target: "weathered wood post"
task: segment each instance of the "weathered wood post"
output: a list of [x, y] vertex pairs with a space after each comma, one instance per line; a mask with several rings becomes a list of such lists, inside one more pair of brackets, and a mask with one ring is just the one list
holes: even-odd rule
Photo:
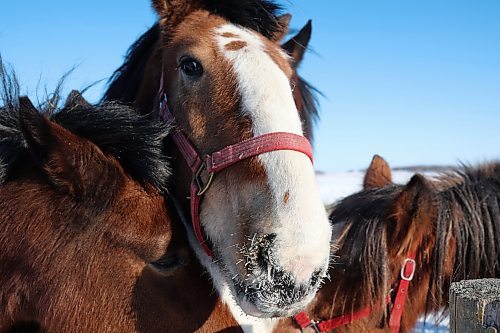
[[452, 333], [500, 333], [500, 279], [480, 279], [478, 280], [466, 280], [458, 282], [452, 284], [450, 291], [450, 329]]

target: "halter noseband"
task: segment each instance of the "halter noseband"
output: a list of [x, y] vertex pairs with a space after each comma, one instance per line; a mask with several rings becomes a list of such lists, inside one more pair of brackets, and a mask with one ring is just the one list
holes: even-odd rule
[[[317, 333], [331, 331], [339, 327], [353, 323], [353, 322], [367, 317], [372, 313], [380, 308], [380, 304], [373, 307], [369, 306], [354, 312], [336, 317], [323, 321], [319, 321], [311, 320], [306, 312], [302, 311], [293, 316], [293, 319], [303, 332], [308, 328], [312, 328]], [[400, 326], [402, 314], [404, 310], [405, 300], [408, 293], [408, 287], [410, 282], [413, 278], [416, 270], [415, 253], [410, 253], [404, 261], [401, 270], [397, 290], [392, 307], [389, 320], [389, 327], [393, 329], [393, 333], [398, 333]], [[389, 294], [386, 299], [386, 304], [391, 304], [391, 298]]]
[[[240, 161], [265, 153], [281, 150], [291, 150], [306, 154], [313, 163], [312, 148], [310, 142], [303, 136], [291, 133], [283, 132], [277, 132], [269, 133], [253, 137], [235, 144], [229, 145], [220, 150], [208, 155], [203, 159], [189, 140], [183, 131], [178, 128], [171, 131], [171, 136], [177, 147], [190, 169], [193, 176], [190, 187], [190, 202], [192, 225], [195, 235], [200, 245], [208, 256], [212, 257], [212, 251], [204, 239], [200, 225], [199, 210], [202, 197], [211, 185], [214, 175], [218, 172]], [[167, 95], [164, 89], [164, 75], [162, 69], [159, 92], [159, 115], [162, 120], [174, 123], [175, 118], [168, 106], [167, 99]], [[208, 173], [208, 180], [204, 185], [201, 176], [204, 172]]]

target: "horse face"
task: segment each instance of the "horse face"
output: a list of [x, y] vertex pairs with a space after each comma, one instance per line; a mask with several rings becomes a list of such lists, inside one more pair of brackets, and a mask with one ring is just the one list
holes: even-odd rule
[[[330, 226], [316, 184], [313, 166], [307, 156], [294, 151], [273, 151], [238, 163], [216, 174], [210, 187], [203, 198], [200, 215], [202, 227], [213, 249], [215, 261], [223, 273], [223, 280], [214, 283], [227, 283], [245, 312], [259, 317], [286, 316], [305, 306], [312, 298], [326, 272], [329, 259]], [[273, 132], [286, 132], [303, 135], [302, 121], [296, 106], [290, 82], [294, 72], [290, 64], [290, 58], [281, 48], [277, 41], [272, 41], [253, 31], [230, 23], [224, 19], [200, 10], [191, 13], [173, 29], [162, 55], [170, 106], [178, 124], [197, 148], [201, 156], [251, 137]], [[179, 173], [186, 172], [188, 166], [178, 165]], [[179, 195], [187, 196], [187, 182]]]

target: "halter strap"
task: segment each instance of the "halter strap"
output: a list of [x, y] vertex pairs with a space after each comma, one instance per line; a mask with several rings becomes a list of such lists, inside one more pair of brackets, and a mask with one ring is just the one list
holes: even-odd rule
[[[316, 332], [329, 332], [339, 327], [347, 325], [359, 320], [367, 317], [380, 308], [380, 305], [373, 307], [369, 306], [357, 311], [339, 316], [323, 321], [313, 321], [304, 310], [293, 316], [294, 320], [303, 332], [308, 328], [312, 328]], [[396, 296], [391, 310], [389, 322], [389, 327], [391, 327], [394, 333], [398, 333], [400, 326], [402, 314], [404, 310], [405, 300], [408, 293], [408, 287], [410, 282], [413, 278], [416, 270], [415, 253], [410, 253], [404, 261], [401, 269]], [[391, 296], [386, 296], [386, 304], [391, 304]]]
[[[184, 132], [177, 128], [172, 131], [171, 136], [177, 147], [190, 169], [192, 174], [192, 179], [190, 187], [190, 207], [193, 231], [200, 245], [207, 255], [211, 257], [213, 253], [203, 236], [200, 223], [199, 212], [201, 200], [203, 195], [209, 188], [216, 173], [240, 161], [262, 154], [280, 150], [290, 150], [299, 152], [305, 154], [313, 162], [312, 148], [310, 142], [303, 136], [291, 133], [283, 132], [276, 132], [259, 135], [225, 147], [220, 150], [208, 155], [203, 160], [194, 146], [189, 140]], [[164, 90], [164, 75], [162, 70], [160, 81], [160, 86], [158, 94], [160, 103], [159, 108], [159, 114], [161, 119], [166, 122], [175, 123], [175, 118], [168, 106], [168, 102], [167, 95]], [[201, 176], [204, 172], [208, 174], [208, 179], [206, 183], [203, 183]]]

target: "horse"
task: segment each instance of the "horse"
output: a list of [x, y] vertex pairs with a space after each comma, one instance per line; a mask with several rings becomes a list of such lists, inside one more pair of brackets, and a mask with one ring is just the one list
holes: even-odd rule
[[268, 0], [178, 0], [174, 1], [152, 0], [153, 6], [160, 19], [131, 46], [124, 63], [113, 75], [102, 101], [118, 101], [132, 104], [143, 114], [154, 113], [166, 121], [175, 123], [175, 129], [166, 144], [172, 167], [169, 198], [179, 213], [172, 225], [186, 225], [190, 245], [205, 268], [224, 303], [229, 305], [232, 314], [243, 324], [247, 320], [240, 309], [252, 316], [265, 318], [291, 315], [301, 309], [312, 299], [327, 271], [330, 254], [331, 228], [316, 185], [311, 149], [308, 139], [312, 139], [312, 125], [317, 114], [311, 87], [296, 74], [311, 34], [310, 22], [286, 43], [282, 41], [288, 30], [290, 15], [279, 15], [280, 7]]
[[333, 204], [330, 220], [333, 226], [332, 253], [338, 258], [329, 272], [331, 278], [319, 291], [316, 297], [306, 310], [280, 324], [282, 331], [293, 331], [308, 326], [320, 332], [410, 332], [420, 316], [439, 311], [446, 311], [448, 307], [448, 292], [451, 282], [468, 279], [500, 277], [500, 169], [500, 162], [487, 163], [476, 167], [464, 166], [456, 168], [430, 179], [416, 173], [405, 186], [393, 184], [389, 166], [381, 157], [375, 156], [364, 178], [364, 189]]
[[204, 274], [195, 260], [178, 244], [182, 237], [171, 225], [170, 209], [165, 199], [171, 173], [168, 159], [164, 153], [164, 143], [171, 126], [140, 114], [131, 107], [115, 103], [92, 106], [77, 92], [71, 92], [63, 109], [52, 113], [49, 101], [47, 110], [39, 112], [27, 98], [18, 98], [18, 86], [13, 76], [8, 76], [0, 62], [1, 90], [4, 106], [0, 108], [0, 199], [0, 248], [0, 332], [159, 332], [164, 331], [237, 332], [241, 331], [224, 306], [212, 292], [208, 281], [199, 284], [198, 277]]

